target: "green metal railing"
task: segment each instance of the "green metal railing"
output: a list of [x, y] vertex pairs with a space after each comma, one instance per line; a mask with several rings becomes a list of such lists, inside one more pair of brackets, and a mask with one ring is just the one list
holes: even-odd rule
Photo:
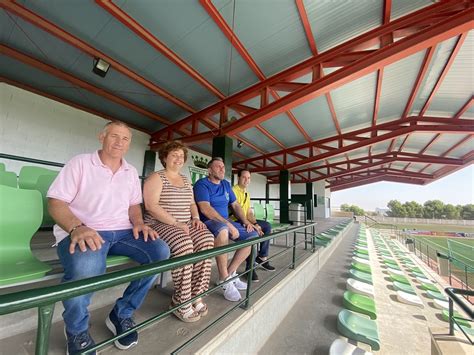
[[[316, 222], [302, 226], [294, 227], [265, 236], [235, 243], [220, 247], [162, 261], [118, 271], [86, 279], [74, 281], [52, 286], [17, 292], [0, 296], [0, 315], [8, 314], [33, 308], [38, 308], [38, 323], [36, 341], [36, 354], [40, 355], [47, 354], [48, 350], [50, 333], [55, 303], [64, 300], [115, 286], [145, 277], [154, 275], [186, 265], [191, 264], [223, 254], [289, 234], [293, 234], [293, 245], [272, 256], [273, 258], [287, 252], [292, 251], [292, 258], [288, 268], [294, 269], [298, 260], [296, 253], [296, 247], [302, 243], [307, 243], [306, 238], [297, 243], [297, 233], [309, 228], [314, 228]], [[222, 286], [214, 287], [182, 304], [159, 314], [143, 322], [126, 332], [97, 344], [95, 347], [88, 349], [86, 353], [101, 348], [130, 333], [157, 322], [179, 308], [213, 292]], [[209, 326], [218, 322], [230, 312], [240, 306], [247, 308], [250, 304], [251, 296], [256, 290], [252, 291], [251, 287], [252, 283], [249, 276], [246, 297]], [[175, 351], [178, 351], [193, 341], [208, 328], [200, 332]], [[276, 274], [259, 287], [262, 287], [280, 273]], [[252, 247], [251, 257], [255, 258], [255, 248]], [[315, 251], [314, 237], [313, 239], [311, 252]], [[251, 274], [255, 265], [251, 265], [251, 269], [247, 272]], [[230, 282], [234, 279], [226, 281]]]
[[470, 319], [462, 319], [473, 323], [474, 317], [474, 311], [464, 303], [458, 295], [468, 296], [474, 296], [474, 291], [470, 290], [466, 290], [455, 288], [445, 288], [445, 292], [449, 297], [449, 325], [450, 323], [449, 332], [450, 335], [454, 335], [454, 324], [456, 324], [458, 328], [464, 335], [472, 346], [474, 342], [466, 332], [463, 327], [459, 322], [454, 315], [454, 302], [459, 307], [467, 314]]
[[[399, 236], [399, 240], [403, 245], [412, 244], [413, 246], [413, 253], [417, 256], [433, 270], [439, 274], [440, 273], [439, 266], [440, 261], [437, 259], [444, 259], [448, 261], [448, 275], [449, 284], [457, 287], [460, 286], [466, 290], [472, 290], [474, 283], [474, 268], [463, 261], [455, 257], [446, 254], [446, 250], [443, 248], [420, 239], [414, 238], [406, 234], [402, 234]], [[463, 295], [468, 301], [472, 303], [472, 295], [468, 294]], [[408, 244], [407, 240], [411, 240]]]

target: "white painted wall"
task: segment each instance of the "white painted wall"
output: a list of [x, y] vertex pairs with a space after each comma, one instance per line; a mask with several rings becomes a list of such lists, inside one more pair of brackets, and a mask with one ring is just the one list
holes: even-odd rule
[[[101, 147], [97, 137], [107, 121], [102, 118], [19, 88], [0, 82], [0, 153], [14, 155], [60, 163], [65, 163], [75, 155], [94, 151]], [[126, 157], [127, 161], [135, 167], [140, 175], [142, 171], [145, 151], [148, 149], [149, 135], [139, 131], [132, 129], [133, 134], [132, 143]], [[252, 174], [252, 180], [249, 190], [252, 197], [265, 197], [266, 176], [258, 174]], [[191, 179], [190, 167], [195, 170], [192, 156], [208, 159], [208, 156], [189, 150], [188, 159], [182, 172]], [[18, 173], [25, 163], [7, 159], [0, 159], [6, 166], [6, 170]], [[161, 170], [162, 166], [157, 155], [156, 170]], [[60, 169], [54, 167], [41, 165], [51, 169]], [[203, 174], [207, 174], [207, 169], [202, 169]]]
[[[65, 163], [74, 156], [81, 153], [91, 152], [99, 148], [100, 144], [97, 138], [98, 134], [107, 122], [102, 118], [44, 97], [4, 83], [0, 83], [0, 152], [8, 154], [43, 160]], [[144, 154], [149, 142], [149, 135], [133, 129], [132, 144], [126, 158], [141, 174], [143, 168]], [[5, 163], [7, 170], [18, 173], [24, 163], [0, 158], [0, 161]], [[52, 169], [58, 168], [43, 166]]]
[[306, 194], [306, 184], [304, 183], [298, 183], [296, 184], [291, 184], [291, 193], [294, 194]]
[[325, 181], [318, 181], [313, 183], [313, 190], [317, 197], [325, 197], [325, 199], [324, 204], [320, 204], [318, 200], [318, 205], [314, 210], [315, 217], [324, 218], [329, 218], [330, 216], [330, 204], [328, 204], [328, 199], [330, 199], [331, 195], [330, 190], [325, 188]]

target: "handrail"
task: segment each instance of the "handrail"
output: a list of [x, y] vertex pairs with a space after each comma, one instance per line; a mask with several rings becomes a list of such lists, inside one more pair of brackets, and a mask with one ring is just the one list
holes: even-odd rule
[[19, 156], [0, 153], [0, 158], [14, 160], [37, 164], [54, 166], [58, 167], [62, 167], [66, 164], [60, 163], [49, 161], [31, 158], [23, 157]]
[[[60, 163], [49, 161], [32, 158], [25, 157], [13, 155], [2, 153], [0, 153], [0, 158], [19, 161], [24, 162], [37, 164], [42, 165], [46, 165], [58, 167], [64, 167], [65, 165], [64, 163]], [[143, 176], [138, 177], [142, 180], [146, 178]]]
[[375, 223], [367, 227], [372, 228], [377, 225], [384, 225], [389, 226], [393, 229], [398, 232], [398, 228], [399, 229], [397, 225], [389, 223], [384, 223], [380, 222], [373, 218], [369, 216], [364, 214], [366, 221], [365, 223], [368, 224], [367, 222], [367, 218]]
[[191, 264], [242, 248], [249, 246], [284, 235], [289, 232], [295, 232], [316, 225], [316, 223], [311, 223], [306, 225], [296, 227], [283, 231], [270, 234], [262, 237], [236, 242], [232, 244], [169, 259], [97, 276], [85, 279], [73, 281], [43, 288], [21, 291], [4, 295], [0, 295], [0, 315], [11, 313], [45, 305], [108, 288], [145, 277], [158, 274], [184, 265]]
[[470, 309], [470, 307], [465, 304], [457, 294], [470, 296], [474, 296], [474, 291], [470, 290], [458, 289], [460, 288], [447, 287], [449, 288], [445, 288], [445, 292], [449, 297], [449, 325], [450, 323], [449, 332], [450, 335], [454, 335], [454, 322], [464, 335], [467, 338], [471, 345], [474, 345], [474, 343], [469, 336], [460, 325], [457, 321], [454, 316], [454, 303], [462, 309], [470, 318], [471, 323], [474, 319], [474, 311]]
[[[148, 276], [155, 275], [184, 265], [191, 264], [242, 248], [291, 233], [294, 235], [294, 245], [286, 251], [293, 249], [292, 263], [289, 268], [295, 268], [296, 262], [296, 236], [297, 231], [315, 227], [316, 223], [310, 223], [305, 225], [293, 227], [269, 235], [238, 242], [232, 244], [166, 260], [114, 272], [85, 279], [73, 281], [53, 286], [30, 290], [26, 290], [0, 296], [0, 315], [7, 314], [32, 308], [38, 308], [38, 325], [36, 345], [36, 354], [47, 354], [48, 350], [49, 336], [55, 304], [57, 302], [74, 297], [115, 286]], [[142, 328], [157, 321], [183, 305], [177, 306], [133, 327], [127, 332], [102, 342], [89, 350], [102, 347], [129, 333]], [[245, 299], [241, 303], [248, 307], [250, 296], [251, 280], [249, 280], [249, 285]], [[217, 286], [182, 304], [191, 303], [200, 296], [206, 295], [218, 288]], [[311, 252], [314, 252], [316, 246], [313, 240]], [[252, 256], [254, 256], [254, 248], [252, 248]], [[253, 272], [253, 264], [249, 272]]]

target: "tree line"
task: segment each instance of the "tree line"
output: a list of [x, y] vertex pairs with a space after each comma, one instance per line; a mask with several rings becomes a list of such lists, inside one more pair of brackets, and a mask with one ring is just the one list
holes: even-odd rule
[[[409, 201], [402, 203], [397, 200], [391, 200], [387, 205], [388, 209], [387, 216], [392, 217], [422, 218], [429, 219], [474, 220], [474, 204], [460, 205], [445, 204], [445, 203], [439, 200], [432, 200], [426, 201], [423, 205], [415, 201]], [[372, 215], [373, 213], [366, 212], [361, 208], [355, 205], [343, 204], [340, 207], [342, 211], [355, 213], [353, 215], [360, 216], [367, 214]]]

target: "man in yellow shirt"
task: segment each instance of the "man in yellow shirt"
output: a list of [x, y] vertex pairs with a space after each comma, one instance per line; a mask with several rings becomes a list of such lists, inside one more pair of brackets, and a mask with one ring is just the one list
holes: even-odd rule
[[[266, 235], [271, 233], [271, 227], [269, 223], [263, 220], [256, 220], [256, 219], [250, 207], [250, 195], [247, 190], [251, 180], [251, 173], [247, 170], [243, 169], [238, 171], [238, 184], [233, 186], [233, 190], [236, 196], [237, 200], [249, 222], [253, 225], [259, 236]], [[258, 264], [264, 269], [268, 271], [275, 271], [275, 269], [267, 259], [269, 249], [270, 241], [268, 240], [260, 243], [260, 248], [256, 257], [255, 262]], [[254, 269], [252, 276], [252, 281], [256, 282], [260, 281]], [[250, 255], [247, 259], [246, 270], [250, 269], [251, 262]]]

